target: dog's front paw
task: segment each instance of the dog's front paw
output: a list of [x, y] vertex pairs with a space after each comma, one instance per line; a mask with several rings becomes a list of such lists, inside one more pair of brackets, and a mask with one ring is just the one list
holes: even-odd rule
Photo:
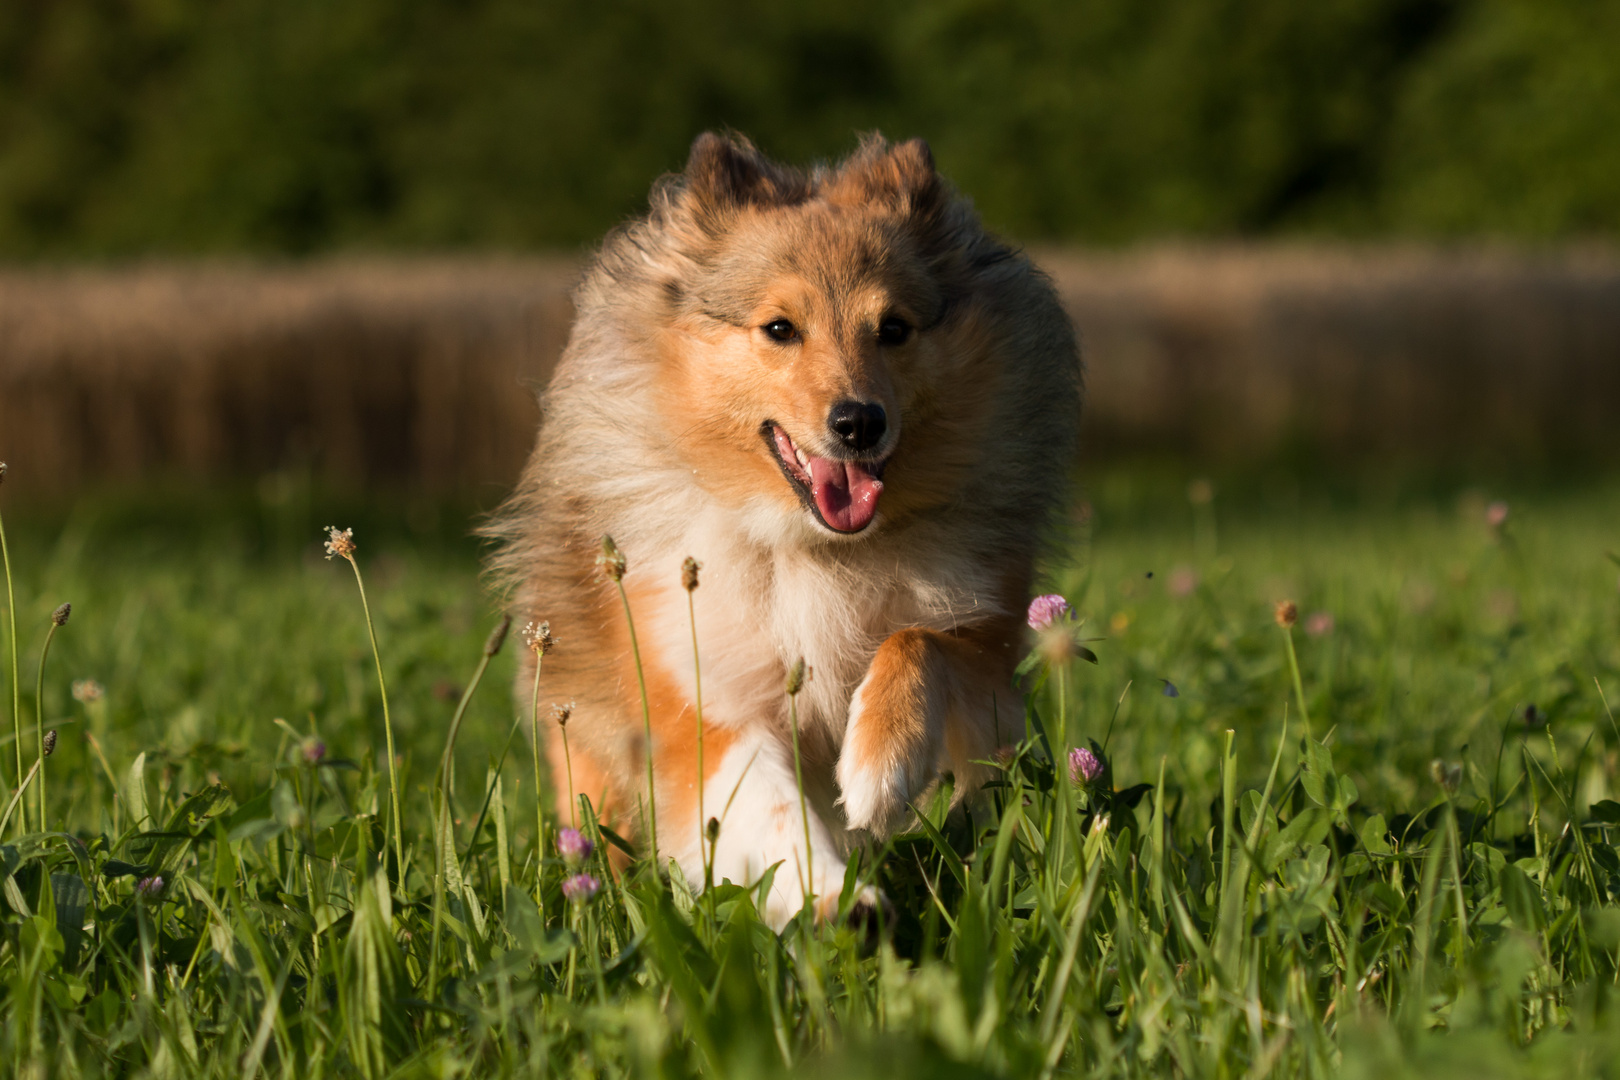
[[927, 685], [925, 652], [929, 646], [921, 631], [901, 631], [885, 641], [852, 699], [846, 735], [836, 771], [848, 825], [883, 837], [903, 823], [912, 800], [918, 797], [935, 778], [940, 721], [944, 703], [938, 690]]
[[867, 830], [878, 836], [886, 836], [902, 823], [912, 797], [912, 786], [903, 766], [876, 761], [861, 761], [846, 748], [839, 761], [838, 778], [842, 794], [841, 801], [850, 828]]

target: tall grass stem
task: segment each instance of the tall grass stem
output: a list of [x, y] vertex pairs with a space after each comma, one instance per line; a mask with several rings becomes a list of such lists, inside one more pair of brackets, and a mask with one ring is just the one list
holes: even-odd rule
[[14, 811], [21, 810], [26, 804], [24, 797], [27, 788], [32, 781], [39, 768], [39, 762], [35, 764], [23, 778], [17, 789], [13, 794], [4, 811], [0, 816], [0, 834], [3, 834], [5, 826], [9, 823]]
[[383, 711], [390, 794], [393, 842], [395, 851], [397, 879], [403, 889], [406, 872], [403, 848], [398, 776], [397, 771], [395, 742], [384, 671], [374, 624], [361, 572], [356, 559], [349, 555], [345, 557], [353, 569], [361, 599], [374, 659]]
[[805, 838], [805, 875], [803, 892], [806, 906], [813, 906], [814, 896], [813, 856], [811, 838], [811, 831], [802, 772], [799, 726], [797, 716], [796, 700], [802, 685], [804, 662], [801, 657], [794, 666], [800, 677], [796, 679], [792, 673], [789, 677], [789, 694], [790, 720], [796, 784]]
[[504, 617], [491, 634], [485, 645], [473, 675], [461, 696], [451, 721], [438, 772], [434, 840], [434, 899], [432, 945], [430, 957], [429, 993], [435, 992], [443, 912], [444, 880], [452, 861], [456, 861], [459, 879], [459, 858], [454, 850], [455, 844], [450, 804], [453, 796], [453, 776], [454, 748], [468, 708], [494, 656], [498, 654], [511, 622], [510, 615]]
[[[693, 650], [695, 707], [696, 711], [697, 788], [698, 806], [697, 825], [700, 856], [704, 850], [707, 818], [705, 808], [704, 728], [701, 671], [697, 632], [695, 622], [695, 608], [693, 590], [688, 589], [689, 620]], [[712, 859], [705, 857], [705, 885], [712, 874]]]
[[39, 770], [37, 795], [38, 829], [45, 832], [47, 826], [46, 780], [45, 759], [44, 674], [47, 660], [55, 633], [63, 623], [53, 616], [43, 644], [38, 667], [36, 686], [36, 729], [37, 761]]
[[531, 699], [531, 726], [535, 799], [536, 803], [536, 858], [537, 862], [536, 877], [536, 904], [543, 904], [540, 868], [543, 862], [545, 832], [544, 819], [544, 806], [541, 782], [541, 739], [538, 721], [538, 698], [543, 658], [536, 650], [535, 669]]
[[438, 772], [438, 784], [446, 799], [451, 798], [453, 751], [469, 705], [481, 682], [494, 655], [486, 651], [481, 657], [472, 677], [459, 699], [448, 730]]
[[1220, 909], [1224, 910], [1229, 900], [1229, 889], [1241, 886], [1232, 880], [1233, 819], [1236, 800], [1236, 785], [1234, 744], [1235, 732], [1232, 728], [1224, 732], [1221, 761], [1221, 812], [1222, 816], [1220, 888], [1219, 901]]
[[650, 718], [650, 707], [644, 670], [636, 631], [627, 594], [621, 576], [614, 579], [623, 607], [635, 665], [642, 709], [645, 743], [643, 748], [648, 798], [646, 810], [651, 858], [655, 873], [659, 868], [654, 767], [654, 752]]
[[1283, 630], [1292, 683], [1306, 738], [1311, 738], [1311, 727], [1291, 626], [1283, 626]]
[[[17, 789], [21, 789], [23, 782], [22, 734], [20, 716], [20, 699], [19, 650], [12, 570], [4, 524], [3, 514], [0, 514], [0, 562], [3, 562], [6, 581], [9, 633], [8, 638], [12, 700], [12, 713], [15, 757], [15, 777]], [[19, 819], [19, 832], [26, 834], [26, 807], [23, 807]]]
[[463, 865], [461, 876], [465, 879], [469, 874], [472, 851], [493, 803], [501, 772], [513, 742], [520, 730], [521, 716], [518, 716], [500, 753], [496, 759], [492, 773], [486, 784], [486, 790], [481, 802], [479, 811], [469, 835], [469, 849], [467, 853], [467, 863]]
[[578, 828], [577, 811], [577, 799], [572, 778], [571, 757], [566, 732], [566, 725], [560, 725], [560, 732], [565, 762], [565, 772], [568, 789], [570, 822], [572, 827]]

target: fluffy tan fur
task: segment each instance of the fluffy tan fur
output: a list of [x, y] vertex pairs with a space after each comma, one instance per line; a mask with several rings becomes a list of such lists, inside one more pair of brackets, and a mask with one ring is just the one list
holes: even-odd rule
[[[1022, 729], [1021, 704], [1010, 686], [1037, 544], [1065, 486], [1080, 410], [1081, 372], [1074, 335], [1046, 279], [1021, 253], [985, 232], [973, 211], [937, 174], [926, 144], [870, 138], [844, 163], [801, 172], [769, 162], [743, 139], [706, 134], [695, 142], [687, 168], [653, 187], [650, 212], [609, 236], [579, 285], [574, 333], [545, 395], [539, 441], [516, 491], [488, 530], [500, 542], [493, 566], [513, 592], [518, 619], [549, 619], [560, 644], [545, 660], [543, 699], [576, 701], [568, 732], [575, 786], [621, 828], [633, 831], [644, 796], [645, 742], [638, 685], [618, 596], [593, 565], [602, 534], [611, 534], [628, 557], [627, 587], [639, 634], [650, 697], [659, 845], [694, 880], [703, 880], [699, 784], [708, 816], [722, 818], [715, 877], [750, 878], [781, 861], [770, 914], [781, 922], [813, 891], [827, 910], [842, 883], [845, 830], [890, 831], [945, 770], [967, 791], [985, 777], [981, 762]], [[887, 414], [876, 517], [856, 533], [825, 525], [771, 446], [772, 424], [810, 454], [841, 455], [828, 431], [829, 409], [844, 399], [879, 403]], [[813, 833], [808, 852], [792, 770], [784, 672], [801, 655], [814, 672], [798, 699]], [[703, 666], [705, 777], [697, 776], [695, 688], [681, 561], [691, 554], [705, 567], [694, 599]], [[909, 328], [903, 341], [879, 340], [886, 319]], [[784, 344], [764, 329], [782, 319], [796, 336]], [[554, 776], [562, 776], [559, 739], [550, 739]], [[518, 678], [524, 703], [532, 668]]]

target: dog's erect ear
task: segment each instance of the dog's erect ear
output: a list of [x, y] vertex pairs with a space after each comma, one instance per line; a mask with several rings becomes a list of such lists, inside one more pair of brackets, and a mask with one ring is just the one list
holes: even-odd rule
[[926, 141], [916, 138], [892, 145], [878, 135], [868, 136], [840, 170], [840, 185], [847, 197], [864, 201], [879, 201], [902, 204], [914, 211], [926, 211], [938, 205], [943, 193], [943, 184], [936, 170], [932, 153]]
[[704, 208], [713, 211], [725, 211], [753, 204], [782, 205], [802, 200], [807, 192], [807, 183], [801, 173], [773, 164], [743, 137], [706, 132], [694, 140], [684, 172], [687, 192]]

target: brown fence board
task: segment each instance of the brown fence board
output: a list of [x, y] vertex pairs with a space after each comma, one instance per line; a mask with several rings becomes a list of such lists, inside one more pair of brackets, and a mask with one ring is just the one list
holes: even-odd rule
[[[90, 481], [154, 475], [237, 476], [305, 466], [336, 482], [398, 482], [434, 488], [508, 483], [527, 452], [538, 415], [531, 388], [542, 383], [566, 338], [575, 265], [565, 260], [336, 261], [278, 266], [210, 264], [0, 271], [0, 454], [19, 486], [64, 488]], [[1041, 255], [1082, 331], [1090, 373], [1085, 443], [1093, 455], [1167, 451], [1208, 460], [1239, 461], [1302, 453], [1340, 462], [1386, 457], [1430, 461], [1470, 458], [1515, 462], [1616, 456], [1620, 400], [1620, 258], [1600, 250], [1522, 254], [1482, 251], [1163, 248], [1109, 255], [1050, 252]]]

